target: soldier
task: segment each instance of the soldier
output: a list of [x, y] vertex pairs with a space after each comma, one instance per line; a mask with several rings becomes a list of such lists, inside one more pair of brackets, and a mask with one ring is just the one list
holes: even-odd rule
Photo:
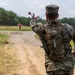
[[20, 31], [21, 30], [22, 24], [20, 23], [16, 26], [19, 26]]
[[74, 63], [74, 59], [71, 49], [72, 51], [72, 48], [70, 44], [70, 42], [73, 37], [73, 30], [72, 26], [69, 25], [65, 23], [66, 24], [63, 24], [57, 19], [59, 15], [58, 13], [59, 7], [57, 5], [51, 4], [52, 5], [47, 5], [46, 8], [46, 14], [47, 24], [43, 25], [40, 23], [36, 23], [36, 21], [34, 19], [30, 21], [30, 25], [32, 29], [39, 37], [43, 45], [43, 47], [45, 51], [45, 60], [46, 58], [45, 65], [47, 75], [73, 75]]

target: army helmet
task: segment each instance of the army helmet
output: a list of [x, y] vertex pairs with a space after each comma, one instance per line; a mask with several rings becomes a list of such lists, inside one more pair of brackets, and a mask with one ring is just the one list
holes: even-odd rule
[[59, 14], [58, 16], [59, 6], [52, 4], [49, 5], [47, 5], [46, 8], [46, 19], [51, 20], [58, 18]]

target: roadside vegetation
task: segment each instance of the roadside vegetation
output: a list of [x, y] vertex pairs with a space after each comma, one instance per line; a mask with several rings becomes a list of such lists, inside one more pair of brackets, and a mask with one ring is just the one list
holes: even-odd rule
[[[31, 20], [30, 16], [28, 17], [21, 16], [17, 15], [18, 14], [10, 10], [9, 11], [4, 9], [5, 8], [1, 8], [0, 6], [0, 23], [3, 27], [3, 25], [8, 26], [6, 25], [11, 26], [9, 25], [15, 26], [19, 23], [20, 23], [25, 26], [29, 26], [30, 24], [30, 20]], [[44, 23], [45, 23], [45, 19], [44, 21], [43, 19], [39, 17], [39, 22]], [[37, 16], [38, 16], [38, 15], [37, 14]]]
[[0, 34], [0, 47], [2, 50], [3, 45], [4, 47], [8, 42], [9, 35], [8, 35], [1, 33]]
[[32, 30], [31, 27], [27, 26], [22, 26], [22, 28], [20, 30], [18, 26], [0, 26], [0, 30], [5, 31], [31, 31]]
[[[10, 73], [14, 72], [12, 73], [14, 73], [16, 69], [15, 66], [18, 66], [14, 64], [17, 62], [17, 61], [15, 57], [15, 50], [11, 50], [11, 46], [13, 48], [9, 43], [9, 42], [8, 38], [9, 40], [9, 35], [8, 35], [1, 33], [0, 34], [0, 75], [12, 75]], [[9, 47], [9, 45], [10, 45], [10, 46]]]
[[72, 39], [70, 42], [70, 43], [72, 47], [73, 49], [74, 47], [74, 43]]

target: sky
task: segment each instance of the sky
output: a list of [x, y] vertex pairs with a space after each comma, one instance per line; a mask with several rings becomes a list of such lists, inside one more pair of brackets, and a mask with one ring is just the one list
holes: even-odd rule
[[71, 18], [75, 17], [75, 0], [0, 0], [0, 7], [4, 8], [4, 9], [9, 11], [10, 10], [14, 12], [19, 16], [30, 17], [28, 14], [28, 12], [35, 13], [36, 16], [40, 16], [41, 18], [45, 19], [45, 9], [46, 5], [53, 4], [60, 6], [59, 7], [59, 18], [63, 18], [66, 17], [70, 18], [71, 16]]

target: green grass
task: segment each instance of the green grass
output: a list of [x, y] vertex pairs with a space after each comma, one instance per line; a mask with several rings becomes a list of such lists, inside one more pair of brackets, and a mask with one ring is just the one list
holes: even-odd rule
[[72, 39], [70, 42], [70, 43], [72, 47], [73, 49], [74, 47], [74, 43]]
[[19, 30], [19, 27], [17, 26], [0, 26], [0, 30], [7, 31], [5, 30], [10, 31], [8, 30], [12, 31], [31, 31], [32, 30], [31, 27], [27, 26], [22, 26], [21, 30]]
[[0, 48], [2, 48], [8, 43], [9, 35], [8, 35], [1, 33], [0, 34]]
[[[12, 75], [9, 73], [12, 73], [16, 71], [16, 66], [18, 65], [14, 64], [18, 62], [17, 61], [15, 57], [16, 57], [15, 55], [15, 51], [17, 50], [13, 50], [13, 46], [11, 46], [9, 42], [9, 44], [4, 43], [7, 42], [8, 42], [9, 38], [9, 35], [8, 35], [1, 33], [0, 34], [0, 75]], [[12, 49], [12, 50], [11, 51], [11, 49]]]

